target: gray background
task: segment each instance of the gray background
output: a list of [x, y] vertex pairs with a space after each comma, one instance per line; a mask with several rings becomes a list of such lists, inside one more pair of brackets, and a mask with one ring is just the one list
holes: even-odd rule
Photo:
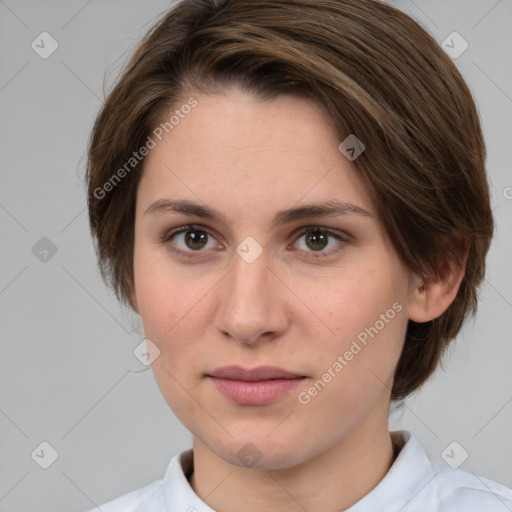
[[[83, 179], [87, 138], [102, 99], [136, 43], [171, 3], [160, 0], [56, 1], [0, 0], [1, 67], [0, 76], [1, 167], [0, 210], [2, 257], [0, 269], [0, 308], [2, 324], [0, 371], [0, 511], [81, 511], [161, 477], [172, 455], [190, 445], [191, 437], [168, 409], [151, 375], [131, 352], [144, 339], [139, 319], [120, 307], [99, 278], [88, 227]], [[408, 428], [423, 443], [433, 461], [442, 462], [442, 451], [455, 440], [454, 458], [470, 455], [460, 467], [512, 486], [512, 343], [512, 283], [510, 271], [512, 203], [511, 145], [512, 135], [512, 0], [402, 1], [390, 2], [416, 18], [440, 43], [453, 31], [459, 32], [470, 45], [455, 61], [475, 94], [483, 122], [489, 151], [488, 163], [497, 228], [478, 315], [454, 342], [444, 366], [416, 397], [408, 401], [402, 412], [391, 416], [391, 428]], [[60, 46], [48, 59], [42, 59], [30, 46], [42, 31], [48, 31]], [[42, 469], [30, 455], [45, 440], [58, 452], [58, 459], [47, 469]], [[49, 241], [39, 242], [44, 236], [51, 240], [58, 252], [42, 252]]]

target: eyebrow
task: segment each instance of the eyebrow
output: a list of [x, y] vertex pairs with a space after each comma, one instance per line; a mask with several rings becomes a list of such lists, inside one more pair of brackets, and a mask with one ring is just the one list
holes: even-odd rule
[[[307, 204], [280, 211], [276, 213], [273, 219], [273, 225], [283, 224], [298, 220], [322, 216], [355, 215], [373, 217], [368, 211], [357, 205], [333, 199], [320, 203]], [[195, 216], [211, 220], [215, 220], [225, 225], [228, 225], [224, 215], [216, 210], [209, 207], [190, 200], [181, 200], [159, 199], [150, 205], [143, 214], [146, 215], [153, 215], [169, 213], [178, 213], [190, 216]]]

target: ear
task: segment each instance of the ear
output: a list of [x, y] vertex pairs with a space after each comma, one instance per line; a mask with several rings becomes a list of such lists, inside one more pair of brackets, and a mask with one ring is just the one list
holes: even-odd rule
[[456, 258], [446, 260], [442, 266], [437, 271], [425, 276], [416, 283], [410, 297], [409, 309], [408, 313], [409, 319], [418, 323], [422, 323], [430, 321], [442, 315], [454, 300], [457, 294], [464, 276], [467, 259], [469, 253], [470, 245], [468, 242], [459, 242]]

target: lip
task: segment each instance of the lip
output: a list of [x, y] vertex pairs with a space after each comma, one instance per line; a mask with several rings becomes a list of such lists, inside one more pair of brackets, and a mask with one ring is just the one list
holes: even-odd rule
[[238, 366], [229, 366], [216, 369], [206, 376], [215, 384], [216, 388], [228, 398], [239, 405], [247, 405], [258, 406], [270, 404], [291, 390], [304, 380], [306, 377], [283, 369], [278, 367], [266, 366], [262, 366], [248, 370]]

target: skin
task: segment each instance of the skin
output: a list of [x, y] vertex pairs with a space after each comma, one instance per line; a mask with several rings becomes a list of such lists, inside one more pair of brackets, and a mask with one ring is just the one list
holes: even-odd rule
[[[378, 484], [394, 461], [387, 417], [394, 371], [403, 345], [408, 319], [426, 321], [440, 315], [455, 297], [463, 272], [449, 266], [428, 287], [409, 273], [381, 226], [371, 196], [354, 163], [344, 157], [327, 113], [313, 101], [287, 95], [264, 101], [233, 88], [218, 96], [193, 95], [199, 103], [148, 155], [137, 195], [132, 298], [142, 318], [145, 334], [160, 350], [152, 366], [157, 384], [171, 409], [193, 435], [194, 471], [190, 482], [195, 492], [216, 511], [248, 511], [342, 510], [351, 506]], [[227, 364], [251, 368], [263, 365], [277, 366], [306, 377], [297, 387], [266, 406], [237, 405], [218, 391], [206, 374]], [[377, 322], [395, 303], [402, 308], [354, 358], [307, 404], [299, 403], [298, 394], [310, 388], [348, 349], [357, 335]], [[317, 204], [334, 199], [355, 205], [369, 213], [316, 216], [273, 225], [273, 216], [279, 211], [307, 204]], [[149, 206], [162, 199], [187, 199], [219, 211], [227, 223], [168, 210], [147, 212]], [[184, 234], [168, 235], [170, 230], [191, 224], [208, 233], [206, 246], [195, 250], [188, 245]], [[341, 241], [322, 232], [328, 246], [319, 250], [300, 229], [315, 225], [341, 236]], [[262, 246], [262, 253], [249, 264], [235, 250], [250, 235]], [[260, 458], [249, 468], [236, 453], [243, 447]]]

